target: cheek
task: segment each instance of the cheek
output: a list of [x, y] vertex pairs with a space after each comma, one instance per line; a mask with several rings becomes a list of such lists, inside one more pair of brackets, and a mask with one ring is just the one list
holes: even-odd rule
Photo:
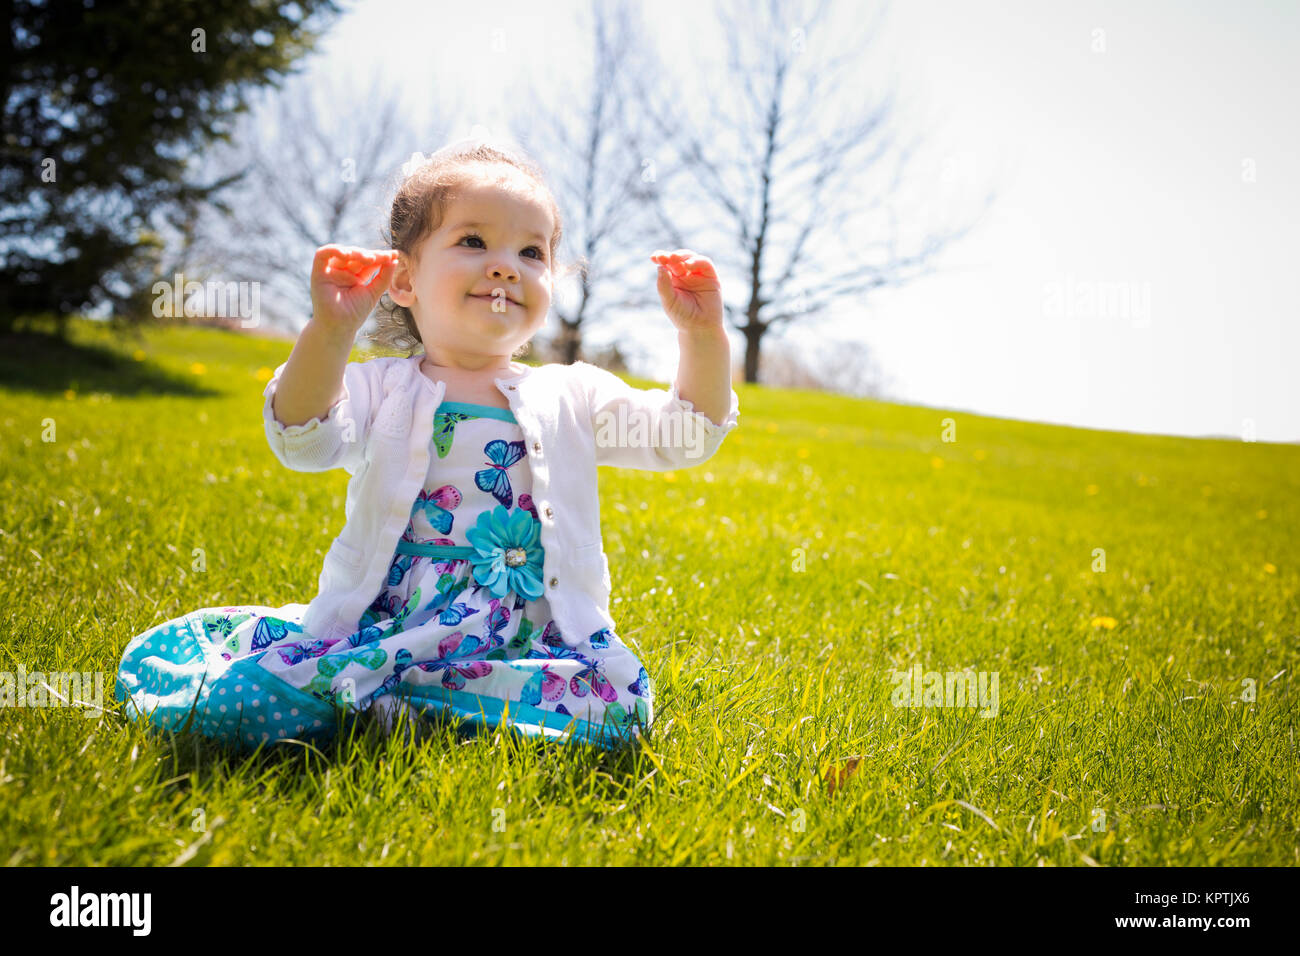
[[442, 270], [441, 272], [426, 279], [426, 286], [429, 293], [447, 295], [458, 283], [454, 270]]

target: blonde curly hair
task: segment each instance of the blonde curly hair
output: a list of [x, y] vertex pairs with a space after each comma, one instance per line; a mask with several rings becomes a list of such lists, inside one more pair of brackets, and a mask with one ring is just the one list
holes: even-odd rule
[[[561, 214], [540, 167], [524, 154], [475, 139], [462, 141], [443, 148], [424, 161], [418, 154], [411, 160], [415, 164], [398, 188], [392, 202], [388, 226], [383, 235], [384, 247], [399, 250], [414, 258], [420, 242], [440, 227], [456, 188], [480, 179], [494, 166], [507, 166], [532, 180], [553, 218], [554, 230], [549, 242], [549, 262], [556, 263], [563, 232]], [[425, 347], [410, 309], [395, 304], [386, 291], [377, 305], [375, 318], [376, 328], [367, 338], [373, 347], [410, 356]], [[512, 354], [516, 358], [529, 352], [532, 342], [525, 342]], [[572, 265], [552, 270], [553, 279], [569, 274]], [[503, 183], [513, 175], [506, 171], [500, 178]]]

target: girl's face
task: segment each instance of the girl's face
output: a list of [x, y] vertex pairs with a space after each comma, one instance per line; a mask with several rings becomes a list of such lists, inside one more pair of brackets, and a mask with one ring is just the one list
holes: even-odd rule
[[441, 226], [419, 244], [415, 261], [403, 254], [388, 291], [394, 302], [411, 310], [433, 364], [448, 365], [451, 355], [506, 356], [532, 337], [543, 324], [550, 307], [552, 287], [550, 240], [554, 226], [549, 210], [539, 200], [489, 184], [466, 185], [446, 211]]

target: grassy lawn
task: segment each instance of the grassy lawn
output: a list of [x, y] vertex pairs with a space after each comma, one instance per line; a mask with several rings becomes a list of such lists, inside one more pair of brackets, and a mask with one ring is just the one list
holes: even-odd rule
[[[613, 863], [702, 864], [1294, 865], [1298, 862], [1295, 676], [1300, 637], [1300, 447], [1144, 436], [1046, 426], [806, 392], [740, 386], [741, 424], [711, 461], [676, 474], [601, 469], [603, 528], [619, 634], [637, 651], [655, 683], [655, 727], [648, 748], [619, 755], [505, 737], [461, 737], [443, 724], [414, 744], [361, 721], [355, 733], [319, 749], [284, 744], [248, 757], [127, 722], [111, 692], [119, 658], [131, 636], [201, 606], [309, 602], [329, 543], [342, 527], [347, 473], [291, 473], [272, 457], [261, 427], [261, 389], [292, 344], [205, 329], [150, 329], [142, 342], [114, 341], [92, 323], [76, 324], [77, 350], [0, 353], [0, 570], [8, 597], [0, 608], [0, 671], [103, 671], [105, 712], [96, 720], [71, 707], [0, 707], [0, 862], [16, 865]], [[896, 706], [893, 674], [918, 664], [925, 673], [971, 669], [999, 682], [995, 715], [970, 706]], [[204, 550], [207, 571], [191, 570], [195, 547]], [[952, 418], [956, 441], [942, 441], [943, 419]]]

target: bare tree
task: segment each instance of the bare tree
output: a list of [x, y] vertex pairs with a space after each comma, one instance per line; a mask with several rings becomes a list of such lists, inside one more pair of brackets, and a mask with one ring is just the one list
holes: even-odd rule
[[[562, 209], [566, 210], [566, 246], [575, 256], [576, 295], [565, 296], [559, 283], [552, 310], [560, 324], [549, 348], [555, 359], [568, 365], [582, 356], [583, 338], [593, 318], [608, 309], [662, 307], [655, 288], [651, 252], [665, 243], [662, 234], [647, 224], [643, 215], [652, 194], [675, 172], [657, 168], [643, 133], [636, 128], [636, 112], [630, 102], [629, 78], [656, 70], [634, 39], [646, 31], [636, 23], [630, 5], [597, 0], [590, 5], [594, 68], [581, 94], [555, 93], [546, 100], [567, 105], [562, 109], [550, 109], [530, 100], [527, 114], [516, 118], [517, 138], [548, 171]], [[585, 101], [585, 108], [579, 112], [567, 104]]]
[[[697, 188], [695, 196], [679, 196], [666, 189], [649, 193], [666, 235], [673, 235], [672, 219], [662, 207], [672, 194], [674, 209], [697, 209], [732, 233], [734, 245], [709, 257], [747, 279], [743, 304], [724, 303], [726, 316], [745, 338], [744, 380], [757, 382], [763, 337], [800, 319], [815, 317], [836, 300], [851, 296], [860, 300], [878, 286], [897, 286], [932, 271], [936, 255], [971, 229], [980, 216], [963, 226], [930, 232], [910, 252], [900, 252], [897, 209], [884, 208], [889, 230], [884, 240], [868, 241], [864, 225], [887, 200], [893, 199], [920, 139], [900, 145], [891, 177], [875, 189], [866, 183], [866, 174], [884, 161], [897, 138], [888, 129], [896, 95], [894, 91], [827, 126], [827, 93], [849, 89], [852, 61], [865, 59], [867, 43], [848, 39], [842, 52], [831, 54], [832, 40], [847, 32], [821, 21], [828, 0], [820, 0], [810, 17], [787, 18], [788, 4], [773, 0], [764, 5], [732, 2], [722, 12], [728, 54], [726, 78], [708, 87], [706, 118], [693, 120], [679, 88], [673, 82], [648, 85], [639, 74], [629, 74], [635, 98], [661, 143], [672, 148]], [[873, 247], [882, 250], [876, 261], [865, 261], [858, 254]], [[992, 203], [990, 191], [979, 215]], [[864, 34], [869, 39], [881, 17]]]
[[[377, 248], [385, 218], [384, 195], [400, 179], [402, 163], [416, 151], [426, 151], [443, 137], [430, 131], [413, 130], [402, 116], [398, 90], [375, 77], [365, 95], [358, 95], [352, 80], [301, 75], [293, 77], [279, 94], [247, 117], [233, 136], [230, 147], [212, 160], [219, 167], [239, 166], [243, 178], [193, 225], [188, 267], [192, 271], [260, 282], [264, 309], [273, 322], [296, 334], [310, 314], [310, 263], [315, 249], [330, 242]], [[339, 109], [339, 103], [363, 104], [363, 108]]]

